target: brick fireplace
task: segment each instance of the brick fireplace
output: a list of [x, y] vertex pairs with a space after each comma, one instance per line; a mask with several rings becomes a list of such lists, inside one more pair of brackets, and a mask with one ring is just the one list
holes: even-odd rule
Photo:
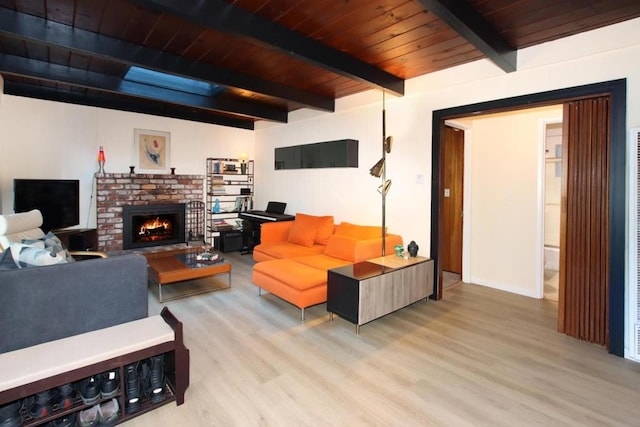
[[97, 177], [97, 222], [98, 246], [101, 251], [110, 252], [123, 250], [123, 234], [124, 230], [123, 211], [123, 206], [137, 206], [187, 203], [191, 201], [203, 201], [204, 195], [204, 175], [169, 175], [113, 173]]
[[123, 206], [123, 249], [132, 249], [181, 243], [185, 242], [185, 203], [169, 203], [167, 204], [127, 205]]

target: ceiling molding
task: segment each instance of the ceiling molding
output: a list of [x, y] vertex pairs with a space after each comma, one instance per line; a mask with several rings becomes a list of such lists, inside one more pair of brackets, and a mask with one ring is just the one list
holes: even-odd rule
[[230, 112], [251, 117], [286, 123], [288, 116], [287, 111], [270, 108], [253, 103], [207, 97], [128, 81], [121, 78], [36, 60], [31, 60], [17, 56], [0, 54], [0, 69], [3, 73], [34, 78], [118, 94], [133, 96], [189, 107], [221, 112]]
[[189, 60], [157, 50], [105, 36], [4, 8], [0, 8], [0, 32], [13, 37], [29, 40], [49, 46], [63, 47], [79, 53], [106, 58], [118, 63], [137, 66], [207, 82], [226, 87], [232, 87], [294, 102], [313, 109], [331, 112], [335, 111], [335, 103], [333, 99], [240, 73]]
[[508, 43], [489, 22], [465, 1], [453, 0], [417, 0], [425, 8], [463, 37], [505, 72], [513, 72], [517, 70], [517, 50]]
[[331, 48], [301, 34], [230, 4], [222, 0], [207, 0], [206, 2], [197, 0], [133, 0], [133, 2], [160, 12], [178, 16], [202, 26], [237, 36], [245, 37], [276, 49], [285, 54], [331, 71], [337, 74], [387, 91], [400, 96], [404, 95], [404, 80], [341, 51]]

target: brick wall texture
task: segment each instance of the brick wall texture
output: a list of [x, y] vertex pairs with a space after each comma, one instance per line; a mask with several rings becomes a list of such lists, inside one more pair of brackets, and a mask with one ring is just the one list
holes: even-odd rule
[[126, 205], [137, 205], [185, 203], [204, 200], [204, 175], [167, 175], [145, 174], [120, 174], [115, 173], [97, 176], [96, 192], [98, 249], [107, 252], [119, 251], [123, 249], [123, 234], [122, 207]]

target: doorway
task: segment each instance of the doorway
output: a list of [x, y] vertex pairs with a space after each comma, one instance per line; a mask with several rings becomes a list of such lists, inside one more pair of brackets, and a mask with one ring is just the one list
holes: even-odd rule
[[443, 215], [442, 232], [442, 251], [441, 255], [444, 286], [451, 286], [460, 282], [462, 275], [463, 220], [464, 192], [464, 131], [448, 125], [445, 126], [444, 143], [442, 152], [443, 160], [442, 179], [443, 195], [442, 211]]
[[609, 129], [610, 147], [610, 168], [608, 174], [609, 208], [607, 212], [608, 250], [610, 262], [607, 274], [609, 287], [607, 304], [609, 316], [607, 320], [608, 342], [608, 349], [611, 353], [624, 357], [624, 315], [625, 227], [625, 202], [626, 192], [625, 169], [626, 145], [625, 125], [626, 107], [626, 80], [613, 81], [576, 87], [458, 107], [433, 112], [432, 153], [432, 194], [439, 196], [432, 197], [431, 228], [438, 231], [431, 234], [431, 255], [435, 262], [435, 298], [442, 299], [442, 268], [440, 256], [442, 237], [442, 221], [441, 214], [442, 194], [441, 169], [443, 165], [441, 160], [443, 135], [445, 131], [444, 121], [480, 112], [505, 111], [560, 103], [567, 100], [602, 95], [609, 96], [611, 108], [610, 112], [611, 124]]
[[542, 292], [543, 298], [553, 301], [558, 301], [559, 297], [560, 264], [561, 208], [562, 176], [562, 159], [563, 155], [562, 134], [563, 122], [545, 122], [543, 131], [544, 149], [544, 154], [543, 217], [543, 288]]
[[[445, 124], [465, 130], [464, 176], [464, 223], [462, 269], [462, 281], [486, 286], [536, 298], [542, 298], [544, 290], [544, 261], [551, 262], [554, 254], [558, 266], [560, 209], [560, 175], [548, 186], [555, 196], [554, 215], [549, 215], [550, 208], [544, 209], [545, 124], [552, 123], [562, 126], [562, 105], [554, 105], [459, 117], [454, 120], [447, 120]], [[443, 152], [443, 185], [445, 194], [442, 200], [443, 248], [447, 248], [449, 236], [447, 223], [451, 221], [447, 206], [449, 199], [447, 180], [452, 161], [446, 154], [449, 150], [446, 146], [450, 141], [445, 128]], [[451, 274], [447, 265], [448, 251], [444, 250], [442, 256], [444, 286]], [[559, 267], [551, 265], [547, 273], [557, 284]], [[546, 241], [552, 248], [546, 247], [547, 257], [543, 255], [544, 225], [553, 227], [547, 231]], [[561, 142], [561, 128], [554, 133], [556, 141], [548, 144]], [[547, 168], [553, 176], [561, 171]]]

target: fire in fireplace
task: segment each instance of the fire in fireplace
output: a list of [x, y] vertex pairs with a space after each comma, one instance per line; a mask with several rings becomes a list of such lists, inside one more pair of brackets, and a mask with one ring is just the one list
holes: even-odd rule
[[123, 249], [131, 249], [179, 243], [185, 242], [185, 203], [169, 204], [131, 205], [123, 207]]

